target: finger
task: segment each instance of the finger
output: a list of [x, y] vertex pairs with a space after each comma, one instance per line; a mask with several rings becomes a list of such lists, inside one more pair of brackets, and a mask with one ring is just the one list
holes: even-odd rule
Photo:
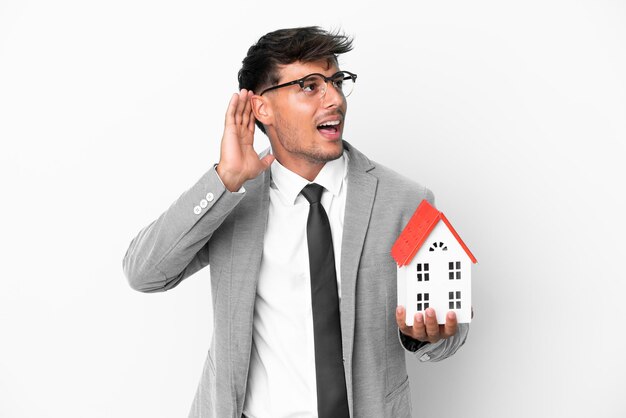
[[447, 313], [446, 318], [446, 322], [444, 328], [444, 333], [445, 337], [448, 337], [456, 334], [457, 330], [457, 320], [455, 312], [451, 311]]
[[406, 312], [404, 307], [400, 305], [396, 307], [396, 315], [395, 315], [398, 328], [402, 331], [404, 329], [408, 328], [406, 324]]
[[245, 105], [243, 110], [242, 121], [242, 126], [247, 128], [249, 124], [250, 117], [251, 111], [251, 101], [250, 99], [252, 95], [250, 91], [248, 91], [245, 96]]
[[250, 92], [250, 108], [251, 106], [250, 115], [250, 120], [248, 125], [248, 129], [253, 132], [254, 132], [255, 128], [256, 117], [254, 111], [254, 103], [252, 99], [255, 95], [251, 90]]
[[400, 306], [397, 307], [396, 312], [396, 320], [398, 327], [403, 334], [407, 335], [412, 337], [412, 327], [406, 325], [406, 311], [404, 307], [400, 305]]
[[414, 317], [412, 336], [415, 339], [422, 341], [427, 341], [428, 338], [424, 321], [423, 315], [420, 313], [416, 313]]
[[437, 321], [435, 310], [433, 308], [429, 308], [425, 310], [426, 316], [425, 324], [426, 328], [426, 332], [430, 340], [438, 340], [440, 335], [439, 330], [439, 325]]
[[235, 120], [235, 114], [239, 97], [237, 93], [235, 93], [231, 98], [231, 99], [228, 106], [225, 117], [225, 125], [233, 124]]
[[235, 123], [237, 126], [241, 125], [242, 121], [242, 114], [246, 104], [247, 90], [243, 89], [239, 92], [237, 106], [235, 113]]
[[253, 112], [251, 110], [250, 116], [247, 127], [250, 132], [254, 133], [256, 126], [255, 124], [256, 120], [256, 119]]
[[254, 113], [251, 108], [250, 118], [248, 124], [248, 130], [252, 132], [254, 132], [254, 131], [256, 127], [255, 121], [256, 123], [256, 117], [255, 119]]

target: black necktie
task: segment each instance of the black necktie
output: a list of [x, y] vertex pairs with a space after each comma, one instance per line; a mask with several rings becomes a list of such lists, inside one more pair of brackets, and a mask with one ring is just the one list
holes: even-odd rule
[[305, 186], [301, 193], [311, 203], [307, 223], [307, 237], [309, 256], [311, 283], [317, 389], [318, 418], [349, 418], [349, 412], [345, 380], [342, 349], [339, 306], [334, 254], [331, 231], [328, 217], [321, 203], [323, 187], [315, 183]]

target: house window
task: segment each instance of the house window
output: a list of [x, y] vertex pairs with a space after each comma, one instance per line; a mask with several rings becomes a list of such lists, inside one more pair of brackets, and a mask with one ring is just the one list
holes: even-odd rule
[[461, 278], [461, 264], [460, 260], [455, 262], [449, 262], [449, 280], [460, 280]]
[[450, 293], [449, 291], [449, 309], [461, 309], [461, 291], [454, 291], [456, 292], [451, 291]]
[[437, 249], [441, 249], [443, 251], [447, 251], [447, 247], [444, 243], [440, 242], [434, 242], [429, 249], [430, 252], [437, 250]]
[[417, 266], [417, 281], [420, 282], [425, 281], [429, 281], [429, 263], [418, 263]]
[[429, 293], [418, 293], [417, 296], [417, 312], [426, 310], [429, 306]]

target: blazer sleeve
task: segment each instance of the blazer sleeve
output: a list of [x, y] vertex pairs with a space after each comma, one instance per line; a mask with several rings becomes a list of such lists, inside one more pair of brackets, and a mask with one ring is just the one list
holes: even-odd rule
[[169, 290], [177, 285], [184, 279], [209, 264], [208, 242], [214, 232], [244, 197], [245, 189], [232, 193], [226, 189], [216, 172], [214, 166], [197, 181], [190, 189], [185, 192], [157, 219], [142, 229], [131, 242], [123, 260], [123, 269], [131, 287], [142, 292], [153, 292]]
[[398, 330], [400, 342], [405, 349], [411, 352], [422, 362], [432, 361], [434, 362], [443, 360], [451, 356], [465, 343], [469, 330], [469, 323], [458, 324], [457, 333], [453, 336], [447, 339], [443, 339], [435, 343], [421, 342], [403, 334]]

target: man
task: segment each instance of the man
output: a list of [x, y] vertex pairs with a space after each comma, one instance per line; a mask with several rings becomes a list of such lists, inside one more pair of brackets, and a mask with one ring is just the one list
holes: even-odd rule
[[[269, 32], [250, 48], [239, 73], [240, 93], [233, 95], [227, 109], [219, 162], [155, 221], [142, 230], [131, 243], [124, 260], [124, 269], [132, 287], [145, 292], [168, 290], [210, 263], [214, 318], [213, 338], [190, 417], [244, 417], [255, 418], [303, 417], [337, 418], [350, 417], [411, 417], [410, 393], [404, 351], [414, 352], [421, 361], [438, 361], [454, 353], [465, 342], [468, 324], [457, 324], [454, 312], [447, 313], [445, 325], [438, 325], [433, 309], [416, 315], [414, 327], [405, 326], [405, 308], [396, 306], [396, 267], [390, 255], [391, 246], [422, 199], [434, 200], [431, 191], [371, 161], [342, 138], [347, 108], [347, 97], [357, 75], [339, 69], [337, 56], [352, 49], [351, 38], [312, 27]], [[255, 123], [269, 137], [271, 149], [259, 155], [253, 149]]]

